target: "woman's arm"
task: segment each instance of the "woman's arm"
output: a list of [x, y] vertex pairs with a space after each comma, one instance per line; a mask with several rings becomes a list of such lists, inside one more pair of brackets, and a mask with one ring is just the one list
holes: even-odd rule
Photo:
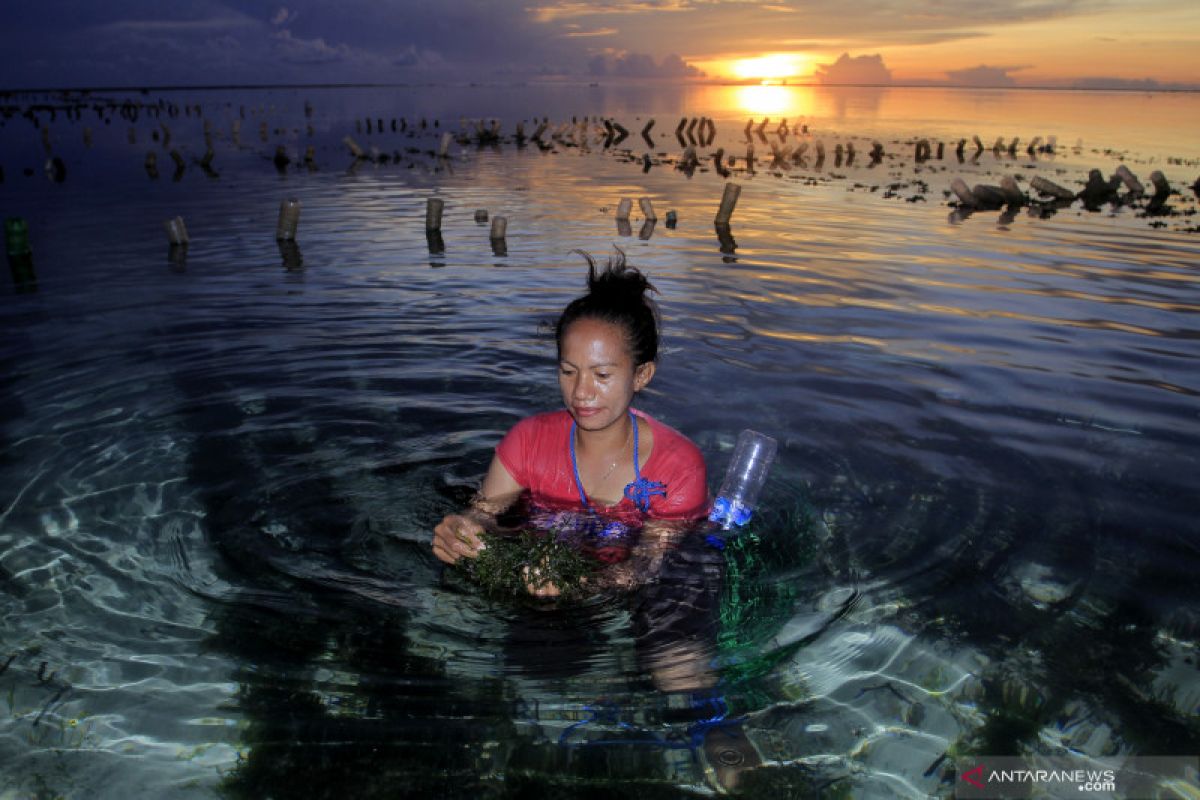
[[687, 521], [649, 519], [645, 523], [627, 560], [607, 567], [594, 577], [596, 587], [626, 591], [657, 580], [666, 554], [677, 547], [695, 523]]
[[494, 456], [480, 491], [472, 500], [470, 506], [461, 513], [448, 515], [435, 527], [432, 546], [435, 556], [445, 563], [453, 564], [461, 558], [474, 558], [484, 546], [479, 537], [484, 531], [494, 527], [496, 517], [514, 503], [523, 489], [509, 473], [498, 456]]

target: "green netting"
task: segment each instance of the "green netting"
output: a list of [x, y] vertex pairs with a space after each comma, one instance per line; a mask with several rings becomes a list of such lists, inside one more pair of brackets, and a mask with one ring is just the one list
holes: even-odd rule
[[720, 630], [716, 639], [723, 664], [723, 677], [727, 683], [749, 690], [754, 680], [770, 672], [778, 662], [789, 655], [793, 648], [771, 649], [764, 647], [792, 615], [800, 588], [794, 582], [777, 580], [774, 576], [781, 570], [792, 571], [810, 561], [815, 552], [815, 517], [808, 505], [799, 504], [787, 512], [762, 515], [727, 542], [724, 552], [726, 564], [720, 611]]

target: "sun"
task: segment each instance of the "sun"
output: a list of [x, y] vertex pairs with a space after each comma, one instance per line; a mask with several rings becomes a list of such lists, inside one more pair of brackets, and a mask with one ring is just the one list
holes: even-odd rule
[[731, 69], [735, 77], [741, 80], [760, 80], [764, 82], [772, 82], [797, 77], [803, 72], [810, 62], [806, 56], [796, 53], [775, 53], [749, 58], [738, 59], [732, 62]]

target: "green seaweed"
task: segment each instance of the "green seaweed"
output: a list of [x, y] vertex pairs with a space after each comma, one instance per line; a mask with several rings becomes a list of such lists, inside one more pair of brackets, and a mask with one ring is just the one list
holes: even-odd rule
[[528, 530], [515, 534], [486, 533], [481, 537], [486, 547], [473, 559], [464, 559], [458, 563], [490, 599], [512, 599], [529, 596], [528, 584], [530, 575], [536, 575], [542, 583], [551, 583], [560, 590], [560, 599], [577, 599], [587, 591], [587, 580], [595, 571], [597, 565], [570, 543], [561, 541], [550, 535], [539, 535]]

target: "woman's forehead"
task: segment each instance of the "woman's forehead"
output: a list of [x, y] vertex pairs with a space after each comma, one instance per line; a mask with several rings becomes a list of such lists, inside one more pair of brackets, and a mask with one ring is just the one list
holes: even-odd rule
[[600, 320], [586, 319], [576, 321], [565, 331], [560, 356], [564, 360], [584, 358], [590, 363], [619, 363], [628, 361], [631, 357], [625, 335], [620, 326]]

